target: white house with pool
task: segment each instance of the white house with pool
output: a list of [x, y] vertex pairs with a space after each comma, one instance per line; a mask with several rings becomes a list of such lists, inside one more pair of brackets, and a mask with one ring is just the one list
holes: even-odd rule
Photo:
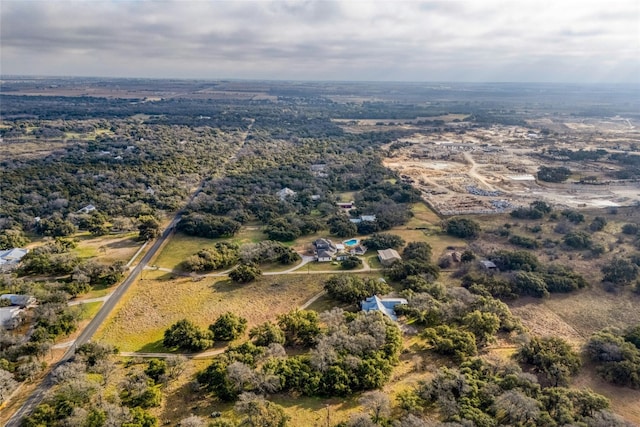
[[362, 245], [358, 239], [351, 239], [344, 241], [341, 243], [335, 243], [329, 239], [321, 238], [313, 242], [314, 250], [314, 257], [317, 262], [323, 262], [340, 261], [345, 259], [351, 255], [361, 256], [365, 254], [367, 249]]

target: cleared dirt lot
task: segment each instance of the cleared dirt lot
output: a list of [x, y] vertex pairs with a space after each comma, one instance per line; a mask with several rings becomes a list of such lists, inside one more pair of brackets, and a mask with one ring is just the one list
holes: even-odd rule
[[[560, 125], [567, 133], [548, 136], [520, 126], [495, 126], [488, 128], [457, 129], [446, 132], [428, 133], [416, 132], [411, 138], [405, 138], [387, 146], [388, 154], [384, 162], [385, 166], [397, 171], [405, 181], [409, 182], [421, 191], [425, 200], [442, 215], [494, 213], [509, 211], [515, 207], [528, 205], [531, 201], [543, 199], [557, 206], [576, 208], [597, 208], [619, 206], [632, 206], [640, 202], [640, 183], [611, 181], [606, 174], [617, 169], [615, 166], [602, 162], [587, 162], [553, 161], [543, 155], [550, 148], [586, 149], [604, 148], [611, 151], [628, 152], [640, 139], [634, 125], [629, 126], [626, 121], [619, 120], [611, 123], [567, 123]], [[569, 167], [573, 175], [567, 182], [556, 184], [536, 181], [535, 176], [541, 165]], [[603, 181], [609, 179], [608, 185], [585, 185], [576, 182], [586, 176], [594, 176]]]

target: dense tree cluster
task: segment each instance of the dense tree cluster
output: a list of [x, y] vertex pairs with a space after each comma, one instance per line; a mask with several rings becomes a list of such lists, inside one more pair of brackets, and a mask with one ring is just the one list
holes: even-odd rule
[[324, 287], [329, 296], [339, 301], [351, 304], [357, 304], [369, 297], [376, 295], [385, 295], [391, 291], [391, 287], [381, 280], [370, 278], [364, 278], [354, 275], [348, 275], [345, 274], [333, 276], [324, 282]]
[[[609, 405], [608, 399], [589, 390], [579, 390], [560, 387], [544, 387], [539, 384], [535, 376], [522, 372], [518, 366], [488, 362], [482, 359], [476, 358], [464, 362], [457, 368], [440, 368], [432, 379], [411, 390], [404, 392], [399, 405], [410, 414], [420, 414], [426, 410], [437, 410], [447, 425], [472, 425], [490, 427], [502, 425], [527, 426], [534, 425], [555, 427], [565, 425], [578, 425], [624, 427], [630, 427], [630, 424], [608, 411]], [[419, 422], [398, 425], [427, 425]], [[413, 420], [412, 415], [406, 415], [402, 420]]]
[[364, 245], [369, 249], [374, 250], [378, 250], [391, 248], [398, 249], [404, 246], [405, 242], [400, 236], [392, 234], [386, 233], [376, 233], [368, 238], [363, 240], [362, 243]]
[[202, 249], [195, 254], [183, 261], [182, 265], [185, 270], [195, 272], [216, 270], [233, 266], [239, 261], [238, 252], [239, 249], [237, 245], [229, 242], [217, 242], [211, 247]]
[[588, 342], [585, 346], [585, 352], [591, 361], [597, 364], [599, 374], [608, 381], [620, 385], [636, 388], [640, 388], [640, 324], [628, 329], [627, 331], [605, 330], [598, 332], [591, 336]]
[[241, 224], [231, 219], [216, 216], [208, 214], [194, 213], [190, 213], [182, 217], [175, 229], [189, 235], [195, 236], [212, 238], [225, 237], [230, 237], [236, 234], [240, 229]]
[[447, 234], [457, 237], [465, 239], [474, 239], [479, 237], [480, 229], [480, 225], [474, 220], [467, 218], [454, 218], [445, 222], [445, 230]]
[[288, 215], [283, 217], [277, 217], [271, 220], [266, 226], [264, 231], [269, 239], [279, 241], [291, 241], [303, 235], [315, 233], [324, 228], [324, 224], [315, 218], [309, 217], [300, 217], [292, 215]]
[[557, 183], [562, 182], [569, 178], [571, 174], [571, 170], [565, 167], [561, 166], [559, 167], [541, 166], [538, 171], [537, 174], [538, 179], [542, 181]]
[[[283, 352], [276, 352], [277, 344], [271, 342], [268, 347], [258, 347], [249, 343], [230, 348], [207, 368], [198, 374], [198, 382], [207, 390], [213, 392], [220, 398], [226, 400], [236, 399], [242, 392], [264, 393], [287, 392], [296, 392], [308, 395], [343, 396], [359, 390], [366, 390], [381, 387], [389, 378], [393, 364], [397, 364], [401, 343], [399, 328], [377, 313], [346, 314], [341, 310], [335, 309], [322, 315], [327, 328], [325, 332], [314, 332], [313, 346], [308, 354], [286, 357]], [[285, 334], [291, 333], [295, 325], [297, 335], [306, 322], [298, 323], [308, 317], [302, 312], [293, 312], [280, 318], [279, 324], [285, 327]], [[293, 321], [291, 315], [298, 320]]]
[[279, 263], [285, 265], [290, 265], [300, 260], [300, 256], [292, 249], [282, 244], [282, 243], [270, 240], [266, 240], [256, 243], [248, 243], [241, 246], [239, 250], [239, 254], [240, 260], [244, 263], [266, 264], [271, 263]]
[[10, 228], [6, 229], [0, 230], [0, 250], [4, 250], [23, 247], [28, 244], [30, 240], [25, 236], [22, 230], [15, 228]]
[[524, 207], [517, 208], [513, 210], [510, 214], [511, 217], [521, 219], [539, 219], [543, 218], [545, 214], [551, 213], [552, 209], [550, 205], [543, 201], [533, 201], [528, 208]]
[[192, 322], [183, 318], [169, 327], [164, 333], [163, 346], [170, 349], [175, 348], [191, 352], [195, 352], [205, 350], [213, 345], [213, 334], [208, 330], [204, 330], [200, 328]]
[[[37, 156], [27, 159], [4, 157], [0, 169], [0, 216], [12, 219], [24, 229], [48, 236], [66, 236], [72, 234], [78, 226], [100, 236], [110, 224], [114, 231], [123, 220], [134, 220], [142, 215], [155, 215], [164, 210], [175, 210], [185, 200], [189, 190], [202, 179], [204, 174], [222, 164], [238, 140], [233, 131], [227, 136], [207, 126], [200, 127], [156, 125], [145, 124], [116, 119], [110, 120], [89, 120], [68, 122], [35, 120], [25, 122], [15, 121], [10, 125], [22, 131], [21, 139], [8, 138], [7, 142], [21, 143], [33, 139], [55, 142], [60, 148], [44, 156]], [[37, 131], [49, 126], [58, 128], [65, 135], [37, 135]], [[97, 209], [96, 214], [82, 215], [79, 210], [92, 203]]]
[[569, 344], [560, 338], [556, 337], [547, 337], [543, 338], [533, 337], [529, 342], [521, 346], [516, 354], [516, 358], [524, 364], [533, 366], [535, 371], [545, 375], [548, 382], [555, 387], [562, 386], [566, 386], [570, 377], [578, 372], [581, 366], [581, 362], [578, 354], [573, 350]]
[[463, 360], [476, 354], [478, 347], [482, 347], [493, 341], [497, 331], [510, 332], [521, 328], [518, 321], [514, 318], [505, 304], [489, 296], [480, 296], [471, 294], [463, 288], [454, 288], [447, 290], [443, 286], [433, 285], [428, 287], [424, 284], [420, 292], [410, 291], [406, 293], [408, 304], [396, 306], [395, 311], [406, 316], [418, 325], [423, 325], [427, 327], [421, 334], [427, 344], [427, 348], [437, 353]]
[[472, 271], [462, 276], [462, 286], [477, 294], [488, 295], [499, 298], [515, 298], [521, 295], [540, 297], [545, 297], [552, 293], [568, 293], [585, 287], [589, 284], [581, 275], [564, 266], [553, 264], [543, 266], [534, 255], [523, 251], [498, 251], [495, 257], [490, 257], [505, 273], [488, 273], [484, 271]]
[[[133, 366], [122, 381], [118, 384], [113, 373], [115, 366], [112, 356], [114, 348], [98, 344], [86, 344], [78, 349], [76, 357], [71, 361], [57, 367], [52, 374], [54, 385], [51, 391], [29, 416], [24, 419], [22, 425], [28, 427], [50, 426], [55, 427], [70, 426], [91, 426], [118, 425], [136, 427], [157, 427], [158, 419], [146, 410], [160, 404], [162, 381], [153, 379], [137, 366]], [[108, 389], [117, 389], [121, 391], [115, 395]]]

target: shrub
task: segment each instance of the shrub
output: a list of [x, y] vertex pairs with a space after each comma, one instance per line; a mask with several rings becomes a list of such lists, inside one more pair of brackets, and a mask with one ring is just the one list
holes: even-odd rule
[[603, 281], [612, 283], [616, 285], [624, 285], [629, 283], [636, 279], [639, 270], [638, 266], [629, 260], [622, 258], [614, 258], [610, 263], [603, 266], [601, 270], [603, 274]]
[[375, 295], [382, 295], [390, 292], [392, 288], [384, 282], [370, 278], [362, 278], [355, 275], [345, 275], [332, 276], [324, 284], [324, 288], [331, 297], [339, 301], [354, 304], [358, 303], [368, 297]]
[[475, 335], [471, 332], [466, 331], [444, 325], [441, 325], [434, 328], [428, 328], [423, 331], [422, 336], [432, 347], [433, 351], [440, 354], [448, 356], [453, 356], [456, 360], [461, 361], [477, 353], [476, 340]]
[[478, 237], [480, 232], [480, 225], [475, 221], [471, 219], [465, 218], [453, 218], [455, 219], [448, 220], [445, 225], [446, 233], [453, 236], [461, 238], [470, 239], [474, 239]]
[[581, 362], [578, 354], [573, 351], [570, 345], [560, 338], [554, 337], [547, 337], [545, 338], [533, 337], [530, 342], [520, 347], [515, 356], [520, 362], [534, 366], [536, 370], [544, 374], [551, 384], [556, 387], [566, 385], [570, 376], [574, 375], [580, 370]]
[[272, 343], [283, 344], [285, 343], [285, 337], [284, 333], [279, 326], [269, 322], [266, 322], [251, 329], [249, 333], [250, 338], [252, 339], [255, 345], [260, 346], [267, 346]]
[[548, 182], [552, 182], [556, 183], [565, 181], [571, 174], [571, 170], [563, 166], [559, 167], [555, 167], [541, 166], [537, 172], [537, 176], [539, 180]]
[[392, 248], [396, 249], [401, 247], [406, 243], [400, 236], [387, 233], [375, 233], [368, 238], [363, 240], [361, 243], [369, 249], [374, 250], [378, 250]]
[[201, 329], [188, 320], [182, 319], [168, 328], [164, 333], [163, 345], [168, 348], [177, 348], [189, 351], [201, 351], [213, 346], [213, 338], [210, 332]]
[[566, 234], [563, 238], [564, 243], [568, 246], [574, 249], [589, 249], [592, 245], [592, 241], [590, 237], [587, 233], [580, 231], [573, 231]]
[[218, 317], [213, 324], [210, 325], [209, 328], [215, 340], [230, 341], [239, 337], [245, 332], [247, 325], [247, 320], [244, 318], [230, 312], [226, 312]]
[[490, 260], [495, 263], [498, 268], [503, 271], [517, 270], [532, 271], [539, 270], [540, 264], [536, 256], [530, 252], [524, 251], [508, 251], [503, 250], [495, 252], [489, 256]]
[[246, 283], [250, 282], [254, 280], [262, 274], [260, 269], [257, 265], [253, 264], [242, 264], [229, 273], [229, 278], [235, 282], [240, 283]]
[[512, 244], [518, 246], [530, 249], [535, 249], [539, 247], [539, 243], [535, 240], [524, 236], [514, 235], [513, 235], [509, 238], [508, 242]]
[[354, 269], [358, 267], [362, 266], [363, 263], [361, 259], [356, 256], [348, 256], [348, 257], [342, 260], [340, 264], [343, 269], [348, 270]]

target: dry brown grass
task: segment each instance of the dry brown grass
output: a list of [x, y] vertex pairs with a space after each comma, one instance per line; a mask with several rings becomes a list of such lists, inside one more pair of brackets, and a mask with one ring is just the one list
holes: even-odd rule
[[616, 327], [623, 328], [640, 323], [640, 296], [627, 290], [619, 294], [606, 293], [601, 286], [596, 285], [591, 288], [569, 294], [555, 295], [547, 299], [522, 298], [509, 305], [514, 314], [522, 318], [524, 324], [536, 335], [550, 335], [559, 336], [575, 344], [582, 344], [595, 332], [607, 327]]
[[[607, 327], [623, 328], [640, 323], [640, 296], [627, 290], [618, 295], [605, 292], [600, 285], [591, 288], [565, 295], [556, 295], [544, 300], [529, 298], [523, 298], [509, 305], [512, 313], [521, 318], [523, 323], [534, 335], [547, 336], [558, 336], [569, 342], [579, 351], [593, 333]], [[586, 364], [571, 385], [580, 388], [590, 388], [610, 399], [612, 410], [634, 423], [640, 424], [640, 391], [611, 385], [597, 376], [594, 365]]]
[[616, 386], [605, 381], [597, 375], [594, 365], [586, 364], [581, 370], [578, 376], [573, 379], [571, 386], [582, 389], [588, 388], [610, 399], [611, 403], [611, 410], [636, 425], [640, 425], [640, 390], [634, 390], [629, 388]]
[[140, 247], [142, 243], [136, 240], [137, 233], [130, 233], [119, 235], [109, 235], [97, 237], [91, 236], [87, 232], [76, 237], [79, 239], [78, 247], [74, 250], [80, 257], [87, 258], [95, 257], [97, 261], [108, 264], [118, 261], [123, 261], [128, 262]]
[[278, 315], [298, 307], [322, 290], [322, 283], [326, 278], [325, 274], [264, 276], [254, 283], [239, 285], [221, 278], [208, 278], [198, 281], [187, 278], [172, 278], [159, 272], [145, 271], [141, 280], [134, 284], [115, 309], [113, 314], [96, 334], [96, 340], [111, 343], [123, 351], [162, 351], [162, 338], [165, 329], [178, 320], [186, 317], [202, 327], [207, 327], [221, 314], [228, 310], [249, 319], [249, 327], [273, 319]]

